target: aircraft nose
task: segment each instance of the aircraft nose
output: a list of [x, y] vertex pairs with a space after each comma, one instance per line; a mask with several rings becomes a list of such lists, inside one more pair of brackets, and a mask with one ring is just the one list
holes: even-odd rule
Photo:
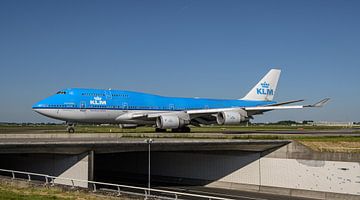
[[47, 109], [49, 108], [49, 104], [50, 104], [49, 98], [45, 98], [47, 99], [44, 99], [34, 104], [33, 103], [32, 110], [35, 111], [37, 113], [38, 113], [45, 116], [52, 117], [54, 113], [52, 112], [54, 111]]
[[36, 112], [41, 113], [41, 109], [42, 109], [47, 107], [46, 100], [46, 99], [39, 101], [32, 105], [32, 110], [34, 110]]
[[43, 105], [42, 101], [40, 101], [32, 105], [32, 109], [35, 109], [44, 107], [44, 103]]

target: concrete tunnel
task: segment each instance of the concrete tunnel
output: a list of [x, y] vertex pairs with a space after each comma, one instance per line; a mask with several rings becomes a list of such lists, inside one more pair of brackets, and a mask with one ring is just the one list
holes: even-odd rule
[[[63, 142], [48, 140], [43, 142], [39, 141], [32, 143], [9, 143], [0, 146], [0, 168], [39, 173], [63, 177], [103, 182], [142, 186], [147, 186], [148, 174], [148, 146], [142, 139], [136, 140], [123, 140], [107, 141], [86, 141], [74, 140]], [[235, 173], [249, 164], [254, 162], [263, 156], [290, 142], [286, 141], [260, 141], [238, 140], [164, 140], [160, 139], [151, 144], [151, 180], [152, 186], [195, 185], [205, 186], [214, 182], [231, 181], [239, 176], [243, 179], [247, 177], [246, 172]], [[248, 176], [248, 183], [259, 184], [259, 177]], [[77, 183], [78, 186], [87, 187], [87, 184]]]

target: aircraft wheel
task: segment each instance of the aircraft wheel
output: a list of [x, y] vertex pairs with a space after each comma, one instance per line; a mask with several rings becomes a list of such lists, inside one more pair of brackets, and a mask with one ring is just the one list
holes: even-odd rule
[[74, 133], [75, 131], [76, 130], [72, 127], [68, 127], [70, 128], [67, 128], [68, 133]]
[[186, 133], [190, 133], [191, 131], [190, 127], [186, 127], [188, 126], [184, 127], [183, 126], [182, 131]]
[[176, 133], [180, 132], [180, 129], [178, 128], [174, 129], [171, 129], [171, 132]]
[[188, 127], [187, 126], [183, 127], [174, 129], [172, 129], [172, 132], [179, 133], [190, 133], [191, 131], [192, 130]]
[[166, 132], [166, 129], [157, 128], [156, 127], [155, 132]]

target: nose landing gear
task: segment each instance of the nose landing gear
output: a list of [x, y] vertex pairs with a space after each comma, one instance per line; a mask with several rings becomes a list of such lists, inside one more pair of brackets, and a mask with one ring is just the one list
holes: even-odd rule
[[67, 129], [66, 129], [68, 133], [75, 133], [75, 124], [67, 124]]

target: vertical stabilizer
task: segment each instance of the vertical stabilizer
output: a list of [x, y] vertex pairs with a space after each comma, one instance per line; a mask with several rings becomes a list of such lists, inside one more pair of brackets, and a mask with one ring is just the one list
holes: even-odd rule
[[246, 100], [265, 101], [272, 101], [276, 91], [278, 81], [280, 76], [281, 70], [277, 69], [271, 69], [251, 90], [242, 100]]

